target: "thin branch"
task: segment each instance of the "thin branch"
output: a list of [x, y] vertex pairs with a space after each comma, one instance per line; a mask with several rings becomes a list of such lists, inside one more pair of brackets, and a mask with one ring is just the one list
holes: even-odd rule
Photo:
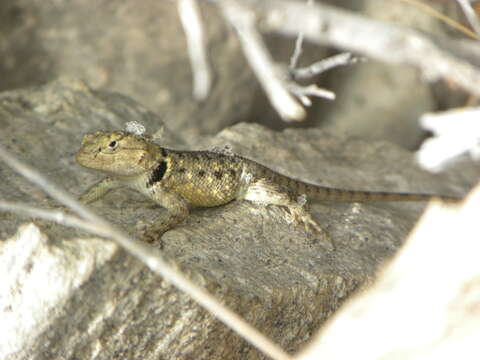
[[186, 35], [189, 56], [193, 74], [193, 97], [200, 101], [206, 99], [210, 91], [212, 80], [211, 72], [206, 53], [203, 27], [198, 6], [197, 0], [178, 0], [178, 11], [181, 22]]
[[323, 72], [325, 72], [339, 66], [344, 66], [354, 64], [360, 61], [364, 61], [364, 58], [356, 56], [349, 52], [345, 52], [326, 58], [314, 63], [307, 67], [300, 68], [290, 69], [290, 74], [294, 80], [299, 80], [311, 78], [316, 76]]
[[58, 210], [52, 210], [39, 208], [28, 204], [0, 200], [0, 210], [18, 214], [19, 216], [37, 218], [58, 223], [62, 225], [87, 231], [102, 237], [110, 237], [110, 234], [104, 227], [98, 226], [91, 222], [80, 218], [76, 216], [69, 215], [62, 211]]
[[465, 0], [457, 0], [471, 26], [478, 36], [479, 34], [480, 36], [480, 24], [477, 16], [469, 1]]
[[231, 0], [226, 0], [217, 2], [228, 22], [233, 26], [237, 33], [245, 55], [248, 61], [270, 101], [272, 105], [283, 119], [287, 121], [298, 121], [303, 119], [306, 114], [304, 109], [287, 90], [282, 76], [279, 76], [273, 61], [261, 37], [255, 28], [254, 24], [255, 18], [254, 12], [235, 1]]
[[410, 4], [416, 7], [425, 13], [431, 16], [453, 28], [459, 31], [465, 35], [473, 39], [478, 40], [480, 39], [479, 36], [463, 25], [447, 16], [438, 11], [434, 8], [421, 1], [417, 0], [400, 0]]
[[324, 98], [330, 100], [335, 100], [336, 96], [334, 92], [321, 88], [314, 84], [306, 86], [302, 86], [292, 82], [287, 85], [290, 92], [297, 96], [303, 104], [305, 106], [311, 106], [312, 103], [309, 97], [317, 97]]
[[[303, 32], [299, 32], [297, 38], [295, 42], [295, 46], [294, 51], [290, 59], [289, 69], [293, 70], [297, 67], [299, 58], [300, 58], [302, 52], [303, 46], [304, 34]], [[313, 5], [314, 1], [315, 0], [307, 0], [307, 5]]]
[[[154, 272], [160, 275], [179, 289], [187, 294], [199, 304], [257, 348], [274, 359], [287, 360], [292, 358], [256, 329], [247, 323], [237, 314], [226, 307], [202, 288], [196, 285], [165, 261], [160, 251], [142, 242], [124, 235], [124, 233], [101, 218], [82, 205], [69, 194], [53, 184], [37, 171], [17, 159], [0, 145], [0, 158], [17, 172], [42, 189], [53, 198], [79, 214], [83, 219], [76, 219], [68, 215], [59, 215], [59, 211], [51, 213], [47, 210], [31, 209], [29, 214], [37, 216], [43, 215], [49, 220], [57, 221], [70, 226], [76, 226], [111, 239], [145, 264]], [[5, 209], [9, 205], [11, 210], [18, 211], [24, 206], [19, 203], [13, 207], [12, 203], [2, 202], [1, 206]]]
[[319, 44], [330, 45], [345, 49], [387, 62], [413, 65], [420, 69], [425, 77], [432, 81], [441, 78], [454, 82], [459, 86], [475, 95], [480, 95], [480, 70], [468, 62], [448, 52], [428, 37], [414, 30], [373, 20], [342, 10], [318, 3], [312, 6], [290, 0], [279, 1], [269, 0], [264, 0], [260, 2], [253, 0], [244, 0], [244, 4], [249, 6], [256, 11], [265, 29], [282, 34], [296, 36], [302, 30], [306, 39]]
[[295, 42], [294, 52], [293, 53], [290, 59], [289, 69], [294, 69], [297, 67], [298, 61], [301, 55], [303, 46], [304, 33], [300, 32]]

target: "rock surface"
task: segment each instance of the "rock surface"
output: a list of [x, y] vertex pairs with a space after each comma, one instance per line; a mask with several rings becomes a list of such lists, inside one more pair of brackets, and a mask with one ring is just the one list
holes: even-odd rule
[[[5, 359], [144, 359], [256, 359], [264, 357], [183, 294], [154, 275], [139, 262], [109, 242], [95, 239], [85, 233], [39, 220], [18, 230], [18, 226], [28, 220], [11, 214], [0, 212], [0, 264], [2, 276], [0, 300], [0, 326], [16, 335], [0, 339], [0, 358]], [[164, 235], [161, 242], [153, 245], [163, 249], [166, 257], [177, 263], [195, 280], [288, 351], [297, 351], [350, 294], [373, 279], [379, 266], [394, 254], [423, 209], [424, 204], [365, 204], [329, 203], [312, 205], [312, 214], [331, 235], [334, 246], [287, 224], [284, 209], [276, 207], [265, 208], [245, 202], [234, 202], [223, 207], [196, 210], [185, 223]], [[169, 131], [170, 122], [166, 122], [161, 142], [171, 147], [201, 149], [227, 144], [236, 152], [257, 160], [285, 174], [329, 186], [370, 190], [452, 193], [463, 193], [479, 174], [470, 165], [445, 176], [434, 176], [417, 169], [409, 153], [393, 145], [349, 140], [321, 130], [287, 130], [277, 134], [258, 125], [242, 124], [226, 129], [214, 137], [186, 143]], [[152, 133], [164, 127], [159, 117], [128, 97], [117, 94], [91, 90], [82, 82], [66, 79], [37, 88], [0, 93], [0, 125], [4, 136], [2, 143], [17, 156], [40, 170], [57, 184], [78, 195], [100, 177], [75, 164], [73, 157], [85, 132], [102, 129], [123, 129], [126, 121], [139, 121]], [[116, 191], [91, 206], [95, 211], [135, 236], [137, 227], [151, 223], [162, 210], [147, 202], [138, 194], [128, 191]], [[25, 202], [49, 208], [59, 206], [35, 187], [3, 165], [0, 197], [5, 200]]]

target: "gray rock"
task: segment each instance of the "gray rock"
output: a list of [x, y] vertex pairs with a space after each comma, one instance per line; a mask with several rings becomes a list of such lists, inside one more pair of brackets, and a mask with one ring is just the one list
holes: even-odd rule
[[[27, 219], [0, 212], [0, 267], [2, 275], [0, 298], [0, 326], [16, 334], [0, 338], [0, 359], [114, 359], [257, 359], [263, 356], [197, 305], [186, 295], [155, 276], [138, 261], [107, 241], [96, 239], [78, 230], [69, 229], [40, 220], [16, 230]], [[312, 205], [312, 214], [331, 235], [334, 246], [286, 223], [284, 210], [277, 207], [262, 207], [245, 202], [234, 202], [223, 207], [195, 210], [185, 223], [167, 233], [154, 246], [162, 248], [167, 258], [177, 263], [192, 278], [288, 351], [297, 351], [351, 293], [372, 281], [379, 266], [394, 254], [422, 211], [424, 204], [365, 204], [331, 203]], [[277, 134], [258, 125], [241, 124], [224, 130], [215, 137], [185, 144], [165, 127], [162, 140], [169, 146], [199, 149], [229, 144], [234, 151], [254, 159], [288, 175], [324, 185], [366, 190], [450, 192], [462, 193], [477, 177], [479, 172], [467, 164], [449, 175], [434, 176], [416, 168], [411, 154], [391, 144], [348, 140], [335, 134], [318, 130], [288, 130]], [[42, 87], [0, 94], [1, 142], [18, 157], [39, 169], [57, 184], [78, 195], [100, 177], [75, 164], [73, 158], [84, 132], [101, 129], [123, 129], [124, 122], [134, 120], [144, 124], [151, 134], [164, 125], [157, 116], [126, 96], [91, 90], [81, 81], [63, 80]], [[131, 191], [116, 191], [91, 206], [94, 211], [135, 236], [138, 227], [151, 223], [162, 210]], [[53, 208], [59, 206], [39, 190], [3, 165], [0, 198]]]

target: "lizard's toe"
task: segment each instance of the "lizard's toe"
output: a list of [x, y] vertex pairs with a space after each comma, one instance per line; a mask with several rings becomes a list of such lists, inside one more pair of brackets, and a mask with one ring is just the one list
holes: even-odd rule
[[144, 230], [140, 231], [141, 239], [146, 242], [151, 243], [155, 242], [159, 240], [163, 234], [155, 230], [149, 229]]
[[307, 232], [317, 234], [321, 236], [325, 240], [330, 243], [330, 247], [333, 249], [335, 248], [332, 240], [330, 236], [312, 217], [308, 211], [302, 206], [296, 206], [294, 207], [289, 207], [290, 217], [290, 221], [297, 226], [303, 226]]

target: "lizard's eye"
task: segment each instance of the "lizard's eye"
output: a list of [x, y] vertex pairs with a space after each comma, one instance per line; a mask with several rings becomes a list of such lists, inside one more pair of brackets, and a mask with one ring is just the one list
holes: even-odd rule
[[103, 151], [107, 153], [112, 153], [116, 151], [118, 147], [119, 143], [119, 142], [115, 140], [111, 140], [103, 149]]

